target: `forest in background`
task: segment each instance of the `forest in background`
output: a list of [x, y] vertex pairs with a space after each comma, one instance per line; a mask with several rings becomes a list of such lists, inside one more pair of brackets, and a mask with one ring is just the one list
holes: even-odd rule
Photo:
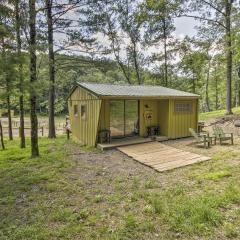
[[[239, 33], [240, 7], [238, 1], [230, 0], [124, 0], [28, 0], [2, 0], [0, 4], [0, 93], [1, 97], [0, 108], [7, 108], [8, 112], [12, 109], [19, 113], [20, 125], [21, 147], [25, 147], [24, 126], [24, 115], [29, 112], [31, 123], [31, 134], [32, 156], [38, 156], [37, 113], [47, 114], [49, 119], [49, 138], [55, 138], [55, 114], [67, 114], [66, 97], [75, 81], [82, 81], [106, 83], [148, 84], [165, 86], [199, 94], [201, 97], [200, 108], [202, 112], [225, 108], [227, 114], [232, 114], [232, 107], [240, 104], [240, 65], [239, 47], [240, 38]], [[175, 20], [182, 17], [190, 21], [196, 21], [196, 28], [197, 34], [193, 37], [186, 36], [182, 38], [177, 37], [175, 33]], [[11, 114], [8, 115], [9, 127], [9, 139], [12, 139], [11, 128]]]

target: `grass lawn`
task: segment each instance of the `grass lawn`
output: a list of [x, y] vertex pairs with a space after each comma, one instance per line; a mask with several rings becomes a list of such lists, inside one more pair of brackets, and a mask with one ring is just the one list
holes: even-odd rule
[[240, 239], [240, 233], [240, 143], [238, 139], [235, 146], [215, 146], [208, 150], [199, 149], [181, 142], [182, 146], [176, 141], [176, 147], [181, 147], [207, 155], [212, 156], [212, 160], [191, 166], [163, 173], [158, 173], [151, 169], [136, 162], [117, 151], [113, 150], [102, 153], [96, 150], [82, 147], [62, 137], [56, 140], [40, 139], [40, 145], [41, 157], [33, 159], [29, 158], [30, 152], [29, 148], [22, 150], [18, 148], [18, 140], [6, 141], [6, 150], [0, 152], [0, 240], [20, 240], [37, 239], [41, 240], [62, 239], [97, 239], [101, 240], [114, 239], [161, 239], [165, 240], [178, 239]]
[[[200, 113], [199, 118], [201, 120], [206, 120], [210, 118], [212, 118], [224, 116], [224, 115], [226, 111], [227, 110], [217, 110], [215, 111], [208, 112], [202, 113]], [[238, 114], [240, 113], [240, 107], [236, 107], [232, 109], [233, 113]]]

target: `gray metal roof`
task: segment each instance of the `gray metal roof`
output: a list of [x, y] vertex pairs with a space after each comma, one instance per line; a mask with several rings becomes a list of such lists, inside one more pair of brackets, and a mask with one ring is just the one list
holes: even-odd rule
[[77, 82], [78, 86], [82, 87], [99, 96], [122, 96], [122, 97], [126, 96], [137, 97], [195, 97], [199, 97], [199, 95], [186, 92], [168, 88], [160, 86], [144, 85], [123, 85], [109, 84], [87, 83], [78, 83]]

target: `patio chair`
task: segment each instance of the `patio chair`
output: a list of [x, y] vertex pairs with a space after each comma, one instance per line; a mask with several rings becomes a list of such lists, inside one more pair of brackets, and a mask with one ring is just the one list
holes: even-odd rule
[[214, 126], [213, 128], [214, 136], [216, 139], [219, 139], [220, 143], [221, 146], [223, 142], [231, 140], [230, 141], [233, 146], [233, 133], [225, 133], [222, 128], [218, 126]]
[[194, 131], [194, 129], [190, 128], [189, 127], [189, 131], [194, 138], [195, 138], [196, 142], [196, 144], [203, 144], [204, 146], [204, 148], [209, 148], [211, 146], [212, 142], [212, 138], [208, 136], [210, 135], [206, 134], [199, 134]]
[[110, 130], [104, 129], [102, 131], [101, 129], [98, 133], [98, 143], [110, 143], [111, 139], [111, 134]]

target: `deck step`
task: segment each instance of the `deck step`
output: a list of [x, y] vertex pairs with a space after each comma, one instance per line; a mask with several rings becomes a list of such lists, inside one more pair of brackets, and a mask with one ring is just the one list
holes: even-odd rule
[[169, 140], [168, 139], [168, 137], [164, 136], [155, 136], [155, 139], [157, 142], [161, 142]]
[[103, 151], [104, 150], [108, 150], [113, 149], [119, 147], [131, 145], [137, 144], [146, 143], [154, 141], [152, 138], [146, 138], [141, 137], [137, 138], [127, 138], [113, 141], [110, 143], [105, 143], [101, 144], [99, 143], [97, 144], [97, 148]]

